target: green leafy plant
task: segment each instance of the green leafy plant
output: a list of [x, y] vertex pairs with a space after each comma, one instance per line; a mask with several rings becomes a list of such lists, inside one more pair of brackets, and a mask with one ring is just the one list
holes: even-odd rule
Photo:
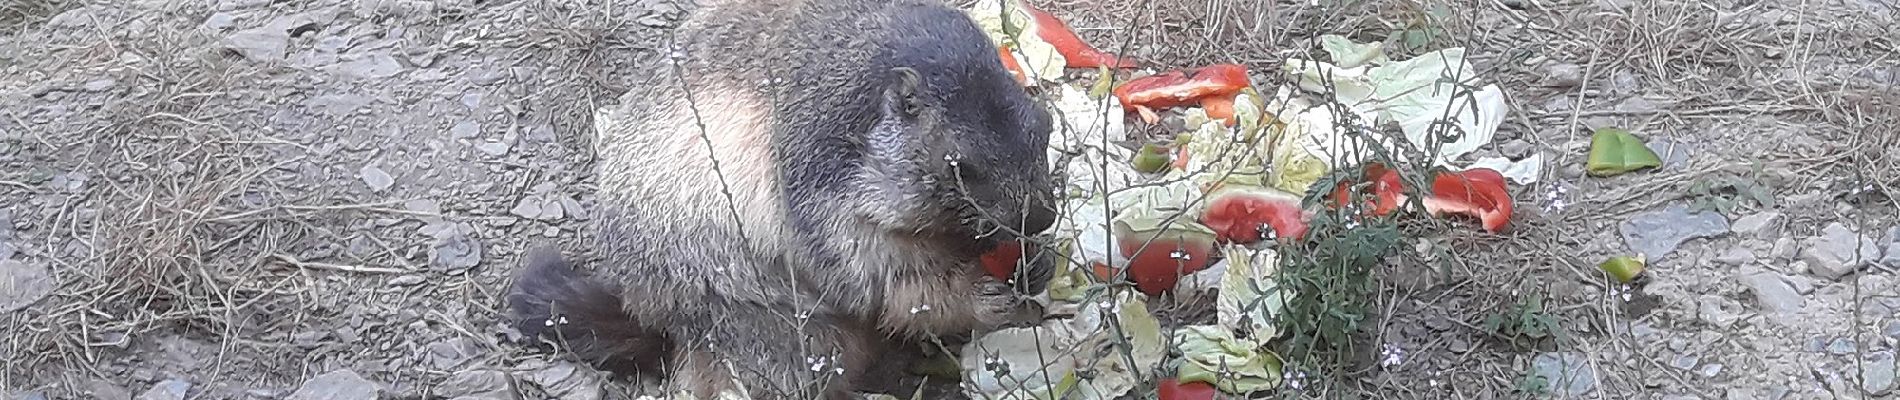
[[[1701, 180], [1688, 187], [1689, 196], [1695, 199], [1691, 203], [1692, 209], [1700, 211], [1714, 211], [1726, 214], [1731, 213], [1741, 206], [1752, 204], [1753, 207], [1767, 207], [1775, 203], [1772, 189], [1760, 183], [1755, 174], [1744, 176], [1729, 174], [1723, 174], [1710, 179]], [[1760, 169], [1758, 164], [1756, 171]]]
[[1524, 374], [1517, 379], [1515, 383], [1515, 390], [1527, 394], [1534, 396], [1542, 395], [1548, 392], [1550, 385], [1547, 378], [1536, 373], [1535, 370], [1527, 370]]
[[1427, 48], [1433, 39], [1443, 37], [1447, 35], [1442, 25], [1450, 16], [1450, 10], [1445, 5], [1437, 3], [1430, 3], [1422, 6], [1421, 12], [1406, 20], [1399, 28], [1392, 31], [1386, 41], [1406, 52], [1419, 52]]
[[1520, 299], [1504, 311], [1488, 315], [1481, 326], [1487, 334], [1506, 340], [1517, 345], [1529, 345], [1548, 338], [1562, 339], [1563, 332], [1556, 318], [1545, 311], [1543, 294], [1533, 293]]

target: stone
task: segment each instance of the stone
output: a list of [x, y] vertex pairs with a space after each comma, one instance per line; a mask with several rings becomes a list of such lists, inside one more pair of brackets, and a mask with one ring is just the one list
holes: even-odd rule
[[90, 392], [92, 400], [129, 400], [133, 399], [131, 393], [124, 388], [107, 380], [94, 378], [89, 380], [85, 384], [85, 390]]
[[604, 394], [602, 385], [605, 381], [599, 374], [572, 362], [561, 361], [555, 363], [538, 365], [533, 368], [527, 368], [515, 373], [517, 378], [537, 385], [550, 395], [562, 400], [601, 400]]
[[361, 79], [380, 79], [392, 77], [402, 73], [405, 67], [392, 56], [386, 53], [376, 53], [361, 58], [340, 63], [333, 67], [334, 72], [343, 76]]
[[468, 398], [502, 400], [516, 398], [511, 390], [508, 376], [504, 372], [489, 370], [470, 370], [456, 373], [434, 388], [433, 392], [439, 398], [451, 399]]
[[1784, 280], [1772, 273], [1756, 273], [1742, 277], [1742, 284], [1750, 289], [1755, 295], [1757, 304], [1766, 311], [1774, 313], [1788, 313], [1797, 312], [1805, 306], [1805, 299], [1798, 293]]
[[1768, 211], [1749, 215], [1736, 219], [1731, 225], [1731, 231], [1736, 237], [1760, 239], [1773, 239], [1779, 236], [1780, 231], [1777, 226], [1782, 218], [1782, 213], [1775, 211]]
[[482, 130], [479, 122], [468, 120], [464, 120], [458, 122], [451, 126], [450, 133], [453, 138], [460, 139], [472, 138], [478, 136]]
[[1697, 317], [1705, 323], [1718, 327], [1728, 327], [1742, 318], [1742, 307], [1737, 301], [1719, 295], [1704, 295], [1699, 299]]
[[438, 240], [431, 249], [431, 263], [439, 268], [452, 271], [466, 270], [479, 264], [483, 257], [482, 245], [480, 241], [461, 233], [457, 233]]
[[439, 214], [443, 211], [437, 201], [426, 199], [417, 199], [407, 201], [403, 204], [406, 210], [429, 214]]
[[55, 282], [50, 270], [44, 266], [27, 264], [23, 262], [11, 260], [0, 260], [0, 314], [8, 314], [25, 308], [48, 296], [54, 290]]
[[1695, 146], [1690, 143], [1681, 140], [1658, 136], [1652, 136], [1646, 141], [1646, 145], [1654, 151], [1663, 162], [1662, 168], [1672, 170], [1684, 169], [1691, 160], [1691, 155], [1696, 152]]
[[518, 217], [525, 219], [540, 219], [544, 203], [540, 199], [531, 196], [520, 199], [515, 206], [511, 208], [510, 213]]
[[1583, 82], [1583, 72], [1582, 67], [1577, 64], [1571, 63], [1555, 63], [1544, 67], [1542, 83], [1548, 86], [1563, 88], [1580, 86]]
[[290, 36], [287, 31], [270, 27], [261, 27], [237, 31], [226, 37], [222, 43], [225, 49], [235, 52], [245, 59], [258, 62], [268, 62], [281, 61], [285, 59]]
[[338, 369], [317, 376], [307, 381], [294, 392], [287, 396], [287, 400], [377, 400], [383, 389], [380, 385], [363, 378], [355, 372], [347, 369]]
[[1894, 227], [1887, 232], [1886, 237], [1887, 244], [1884, 248], [1883, 257], [1879, 260], [1879, 264], [1891, 268], [1900, 268], [1900, 227]]
[[510, 151], [511, 147], [508, 143], [496, 141], [485, 141], [476, 145], [478, 150], [490, 156], [498, 157], [505, 155]]
[[1744, 265], [1752, 263], [1758, 259], [1754, 252], [1747, 247], [1738, 245], [1730, 248], [1719, 255], [1714, 260], [1715, 262], [1726, 265], [1735, 266]]
[[430, 364], [441, 370], [451, 370], [480, 353], [480, 348], [467, 338], [457, 338], [433, 343], [426, 347], [426, 357]]
[[1826, 344], [1825, 351], [1830, 354], [1839, 355], [1851, 354], [1857, 351], [1858, 347], [1852, 338], [1836, 338]]
[[359, 170], [359, 176], [373, 191], [380, 192], [387, 190], [394, 185], [394, 178], [385, 171], [378, 167], [373, 165], [366, 165]]
[[1879, 246], [1874, 240], [1853, 230], [1838, 222], [1833, 222], [1824, 227], [1820, 236], [1808, 239], [1807, 248], [1802, 253], [1801, 260], [1807, 263], [1812, 275], [1829, 279], [1837, 279], [1854, 272], [1879, 258]]
[[235, 26], [236, 17], [230, 13], [226, 12], [215, 12], [203, 22], [203, 26], [208, 29], [216, 31], [222, 31], [231, 28]]
[[1532, 361], [1533, 372], [1547, 382], [1550, 394], [1567, 397], [1584, 397], [1595, 391], [1596, 379], [1594, 368], [1587, 364], [1587, 357], [1575, 352], [1564, 352], [1562, 353], [1545, 353], [1536, 355]]
[[1627, 247], [1643, 255], [1654, 263], [1675, 250], [1684, 242], [1691, 239], [1716, 237], [1728, 233], [1730, 228], [1726, 217], [1714, 212], [1692, 212], [1686, 203], [1676, 202], [1665, 206], [1640, 213], [1620, 224], [1620, 233]]
[[1511, 160], [1520, 160], [1529, 156], [1534, 149], [1533, 145], [1527, 141], [1520, 139], [1513, 139], [1498, 145], [1499, 154]]
[[402, 287], [418, 285], [426, 280], [422, 276], [416, 275], [404, 275], [389, 280], [387, 283], [391, 286], [395, 286]]
[[1771, 256], [1775, 261], [1789, 261], [1795, 259], [1798, 255], [1799, 247], [1795, 239], [1787, 237], [1782, 237], [1776, 239], [1772, 247]]
[[117, 81], [110, 78], [103, 78], [89, 81], [81, 85], [81, 90], [94, 93], [107, 91], [117, 85]]
[[1693, 370], [1699, 363], [1699, 357], [1691, 355], [1680, 355], [1669, 362], [1669, 365], [1674, 368], [1682, 370]]
[[156, 384], [138, 397], [138, 400], [185, 400], [188, 392], [192, 385], [188, 382], [175, 379], [167, 379]]
[[1896, 369], [1896, 362], [1894, 353], [1889, 351], [1872, 354], [1866, 361], [1860, 374], [1862, 390], [1875, 396], [1884, 396], [1895, 387]]
[[1713, 378], [1719, 375], [1724, 368], [1723, 364], [1710, 363], [1702, 366], [1702, 367], [1698, 373], [1703, 376], [1709, 378]]

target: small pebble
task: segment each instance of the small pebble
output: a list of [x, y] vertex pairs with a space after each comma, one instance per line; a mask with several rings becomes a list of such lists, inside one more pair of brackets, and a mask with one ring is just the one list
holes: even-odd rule
[[425, 281], [423, 277], [416, 275], [405, 275], [391, 279], [388, 284], [392, 286], [411, 286], [419, 284]]

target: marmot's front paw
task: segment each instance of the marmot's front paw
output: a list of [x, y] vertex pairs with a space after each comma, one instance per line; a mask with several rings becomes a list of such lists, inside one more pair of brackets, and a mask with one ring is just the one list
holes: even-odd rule
[[1033, 296], [1040, 294], [1046, 289], [1053, 278], [1056, 270], [1056, 255], [1054, 251], [1045, 250], [1040, 246], [1031, 246], [1024, 255], [1017, 265], [1016, 272], [1011, 274], [1011, 284], [1020, 295]]
[[1017, 292], [1017, 289], [1008, 284], [989, 276], [983, 276], [977, 283], [976, 289], [977, 301], [975, 310], [979, 321], [990, 327], [1002, 327], [1025, 323], [1032, 323], [1041, 319], [1043, 312], [1040, 304]]

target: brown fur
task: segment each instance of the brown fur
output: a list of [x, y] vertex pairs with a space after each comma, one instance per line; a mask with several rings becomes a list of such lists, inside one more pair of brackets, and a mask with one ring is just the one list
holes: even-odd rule
[[[754, 398], [844, 398], [869, 371], [904, 367], [873, 363], [896, 344], [934, 335], [966, 335], [1041, 315], [1021, 294], [1040, 292], [1049, 277], [1048, 260], [1023, 267], [1027, 273], [1012, 286], [988, 276], [976, 262], [980, 253], [1016, 232], [1038, 232], [1052, 224], [1052, 187], [1043, 153], [1051, 125], [1048, 114], [1029, 99], [1002, 67], [991, 44], [961, 12], [926, 0], [725, 0], [704, 4], [677, 30], [679, 70], [664, 68], [623, 97], [621, 105], [597, 116], [600, 191], [596, 238], [603, 265], [589, 278], [580, 278], [557, 260], [533, 259], [516, 279], [511, 308], [524, 332], [539, 333], [544, 320], [568, 318], [547, 333], [577, 341], [567, 347], [584, 358], [645, 375], [661, 362], [672, 364], [663, 372], [704, 398], [741, 381]], [[813, 366], [824, 358], [840, 362]]]

